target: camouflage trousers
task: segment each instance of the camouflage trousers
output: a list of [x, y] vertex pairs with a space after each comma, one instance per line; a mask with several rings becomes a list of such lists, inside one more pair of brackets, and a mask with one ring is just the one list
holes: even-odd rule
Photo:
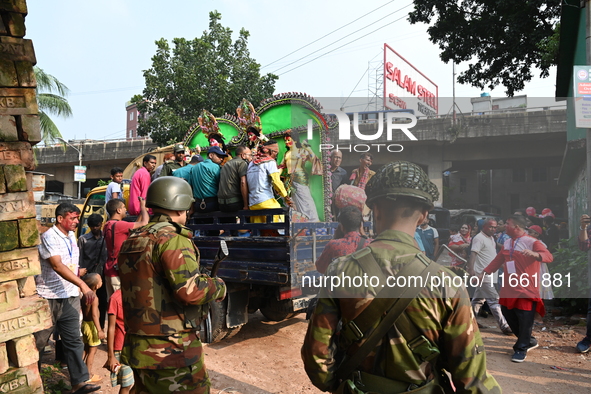
[[135, 382], [135, 394], [141, 394], [179, 393], [192, 394], [209, 394], [211, 384], [206, 369], [198, 365], [187, 366], [187, 367], [172, 369], [133, 369]]

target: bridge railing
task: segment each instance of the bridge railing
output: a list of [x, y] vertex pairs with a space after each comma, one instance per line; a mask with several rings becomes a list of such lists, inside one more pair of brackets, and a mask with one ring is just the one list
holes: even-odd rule
[[[136, 137], [132, 138], [128, 138], [108, 139], [96, 140], [92, 139], [76, 140], [68, 140], [67, 142], [73, 145], [78, 145], [82, 144], [84, 145], [101, 144], [122, 142], [139, 141], [145, 141], [152, 142], [151, 137]], [[57, 142], [49, 145], [45, 145], [44, 142], [41, 142], [36, 145], [37, 148], [50, 148], [63, 146], [63, 143]]]
[[[458, 117], [490, 115], [496, 115], [504, 113], [513, 113], [530, 112], [556, 110], [566, 110], [566, 102], [564, 103], [558, 103], [554, 105], [550, 105], [530, 107], [507, 108], [484, 111], [456, 112], [456, 116]], [[449, 118], [453, 116], [451, 111], [444, 114], [443, 113], [435, 115], [421, 115], [415, 111], [415, 115], [418, 120], [425, 119], [434, 119]], [[376, 117], [371, 119], [358, 119], [358, 124], [373, 124], [378, 123], [378, 113], [381, 112], [383, 113], [387, 111], [376, 111], [375, 113]], [[396, 123], [410, 123], [410, 119], [406, 118], [402, 118]], [[387, 122], [387, 117], [383, 115], [383, 123]], [[372, 114], [368, 111], [365, 111], [364, 114]], [[351, 119], [351, 124], [354, 122]]]

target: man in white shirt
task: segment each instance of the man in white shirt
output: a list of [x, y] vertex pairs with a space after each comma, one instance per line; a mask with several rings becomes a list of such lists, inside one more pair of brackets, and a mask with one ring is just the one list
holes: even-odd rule
[[89, 393], [99, 390], [100, 386], [88, 383], [89, 373], [86, 365], [83, 360], [83, 354], [84, 346], [80, 337], [80, 291], [85, 295], [82, 301], [88, 304], [94, 302], [95, 294], [80, 277], [85, 273], [85, 269], [79, 270], [79, 249], [73, 232], [79, 223], [80, 210], [74, 205], [70, 203], [62, 203], [56, 209], [56, 225], [51, 228], [41, 235], [41, 243], [38, 247], [41, 266], [41, 274], [35, 277], [38, 294], [48, 301], [53, 324], [51, 328], [35, 333], [37, 348], [42, 351], [56, 326], [62, 340], [63, 351], [68, 368], [73, 393]]
[[[496, 256], [496, 244], [494, 236], [497, 226], [497, 222], [492, 219], [488, 219], [485, 223], [481, 232], [473, 238], [472, 243], [471, 252], [468, 263], [467, 270], [470, 275], [480, 277], [483, 271]], [[480, 286], [476, 287], [471, 304], [475, 315], [478, 315], [478, 313], [486, 301], [502, 332], [507, 335], [513, 334], [502, 313], [499, 303], [499, 295], [494, 285], [497, 281], [497, 273], [493, 275], [484, 275]]]

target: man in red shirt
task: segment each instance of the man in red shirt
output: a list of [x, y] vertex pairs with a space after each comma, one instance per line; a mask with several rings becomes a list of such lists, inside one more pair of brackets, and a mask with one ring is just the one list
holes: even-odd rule
[[105, 207], [110, 218], [104, 225], [104, 234], [108, 257], [105, 265], [104, 272], [107, 294], [108, 300], [114, 292], [120, 288], [120, 284], [119, 275], [117, 269], [117, 260], [122, 243], [128, 238], [130, 229], [141, 227], [147, 224], [149, 220], [149, 216], [146, 208], [145, 199], [139, 196], [140, 214], [137, 222], [127, 222], [122, 220], [128, 215], [123, 200], [110, 200]]
[[129, 214], [135, 216], [139, 215], [140, 211], [140, 203], [138, 197], [141, 197], [145, 199], [148, 188], [151, 182], [151, 174], [155, 169], [157, 162], [155, 156], [148, 154], [143, 157], [142, 167], [137, 170], [132, 177], [130, 188], [130, 191], [128, 207]]
[[518, 338], [513, 348], [515, 352], [511, 360], [515, 362], [524, 362], [528, 350], [538, 347], [537, 340], [531, 335], [536, 312], [544, 317], [545, 311], [544, 304], [540, 297], [539, 286], [540, 280], [540, 262], [549, 263], [553, 261], [553, 257], [542, 242], [528, 235], [525, 230], [526, 226], [525, 217], [514, 215], [508, 218], [506, 222], [506, 233], [510, 238], [506, 240], [501, 250], [488, 266], [484, 269], [484, 273], [489, 275], [495, 272], [504, 264], [504, 274], [502, 278], [502, 285], [499, 302], [504, 316], [512, 331]]
[[333, 259], [353, 253], [357, 250], [367, 246], [371, 243], [372, 239], [363, 238], [360, 233], [363, 219], [361, 211], [357, 208], [352, 206], [348, 206], [342, 209], [338, 219], [339, 225], [336, 231], [345, 234], [340, 238], [331, 240], [326, 245], [321, 255], [316, 262], [316, 267], [319, 273], [324, 274]]

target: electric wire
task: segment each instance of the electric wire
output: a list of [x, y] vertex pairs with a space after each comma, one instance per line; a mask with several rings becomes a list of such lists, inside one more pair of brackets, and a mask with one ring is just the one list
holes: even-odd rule
[[401, 20], [407, 16], [402, 16], [404, 17], [399, 18], [380, 27], [364, 35], [346, 43], [340, 46], [322, 54], [306, 62], [296, 66], [278, 75], [280, 76], [284, 75], [294, 70], [312, 62], [326, 55], [339, 49], [363, 38], [376, 32], [377, 31], [382, 29], [392, 24]]
[[[411, 3], [367, 25], [351, 33], [344, 36], [339, 39], [328, 44], [323, 47], [308, 54], [283, 66], [279, 68], [272, 72], [274, 74], [283, 69], [308, 57], [348, 37], [359, 32], [392, 15], [412, 5]], [[373, 31], [334, 49], [316, 58], [312, 59], [312, 61], [317, 59], [325, 55], [343, 47], [379, 30], [385, 27], [406, 17], [406, 15]], [[289, 71], [280, 74], [278, 75], [282, 75], [292, 70], [291, 68]], [[306, 64], [310, 62], [308, 62], [302, 64]]]
[[346, 27], [357, 21], [374, 12], [397, 0], [392, 0], [388, 2], [367, 13], [356, 19], [334, 30], [315, 40], [305, 45], [274, 61], [260, 68], [265, 68], [303, 49], [313, 44]]

